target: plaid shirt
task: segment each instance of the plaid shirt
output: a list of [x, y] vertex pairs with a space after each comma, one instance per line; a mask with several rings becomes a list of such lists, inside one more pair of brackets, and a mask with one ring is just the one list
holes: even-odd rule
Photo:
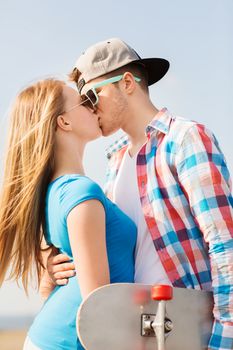
[[[230, 178], [224, 157], [213, 134], [202, 125], [178, 117], [174, 117], [164, 108], [147, 127], [146, 131], [148, 140], [141, 149], [137, 157], [137, 177], [142, 208], [148, 228], [159, 256], [167, 274], [173, 286], [214, 291], [214, 323], [208, 349], [233, 349], [233, 218], [232, 201]], [[112, 198], [113, 188], [119, 168], [128, 144], [128, 138], [124, 136], [107, 150], [109, 165], [105, 190], [108, 197]]]

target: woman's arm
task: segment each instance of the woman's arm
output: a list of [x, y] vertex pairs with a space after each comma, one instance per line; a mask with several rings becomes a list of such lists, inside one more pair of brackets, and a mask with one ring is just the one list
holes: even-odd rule
[[105, 211], [103, 206], [99, 200], [88, 200], [78, 205], [71, 210], [67, 218], [68, 229], [70, 242], [73, 255], [76, 273], [80, 284], [81, 293], [83, 298], [87, 296], [90, 292], [99, 287], [110, 283], [109, 269], [106, 245], [105, 218]]

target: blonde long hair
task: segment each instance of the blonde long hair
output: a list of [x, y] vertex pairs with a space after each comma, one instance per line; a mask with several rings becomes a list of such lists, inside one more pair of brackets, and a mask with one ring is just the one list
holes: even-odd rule
[[47, 187], [53, 172], [54, 162], [54, 148], [56, 124], [56, 117], [63, 112], [64, 108], [63, 90], [64, 82], [53, 79], [46, 79], [33, 84], [21, 92], [17, 97], [10, 114], [10, 130], [9, 130], [2, 189], [0, 197], [0, 287], [10, 266], [9, 278], [17, 281], [21, 278], [26, 292], [29, 280], [36, 267], [37, 280], [39, 284], [42, 264], [42, 251], [41, 244], [45, 227], [45, 196]]

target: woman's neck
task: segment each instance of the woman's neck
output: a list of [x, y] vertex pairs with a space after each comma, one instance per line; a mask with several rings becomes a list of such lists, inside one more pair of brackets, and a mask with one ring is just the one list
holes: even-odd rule
[[83, 157], [85, 148], [85, 144], [83, 144], [75, 142], [75, 144], [71, 142], [68, 143], [64, 142], [62, 144], [58, 145], [55, 146], [55, 158], [53, 175], [51, 180], [53, 180], [63, 175], [68, 174], [79, 174], [84, 175], [85, 173], [83, 165]]

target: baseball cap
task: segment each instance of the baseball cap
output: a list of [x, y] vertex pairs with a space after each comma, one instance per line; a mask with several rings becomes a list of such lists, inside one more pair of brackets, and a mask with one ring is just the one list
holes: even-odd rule
[[81, 74], [79, 77], [77, 84], [80, 93], [85, 84], [91, 80], [113, 71], [130, 63], [134, 63], [143, 65], [148, 75], [148, 85], [152, 85], [161, 79], [167, 72], [169, 68], [169, 63], [166, 59], [160, 58], [141, 58], [135, 50], [119, 38], [113, 38], [99, 42], [89, 47], [77, 60], [74, 68], [78, 69]]

